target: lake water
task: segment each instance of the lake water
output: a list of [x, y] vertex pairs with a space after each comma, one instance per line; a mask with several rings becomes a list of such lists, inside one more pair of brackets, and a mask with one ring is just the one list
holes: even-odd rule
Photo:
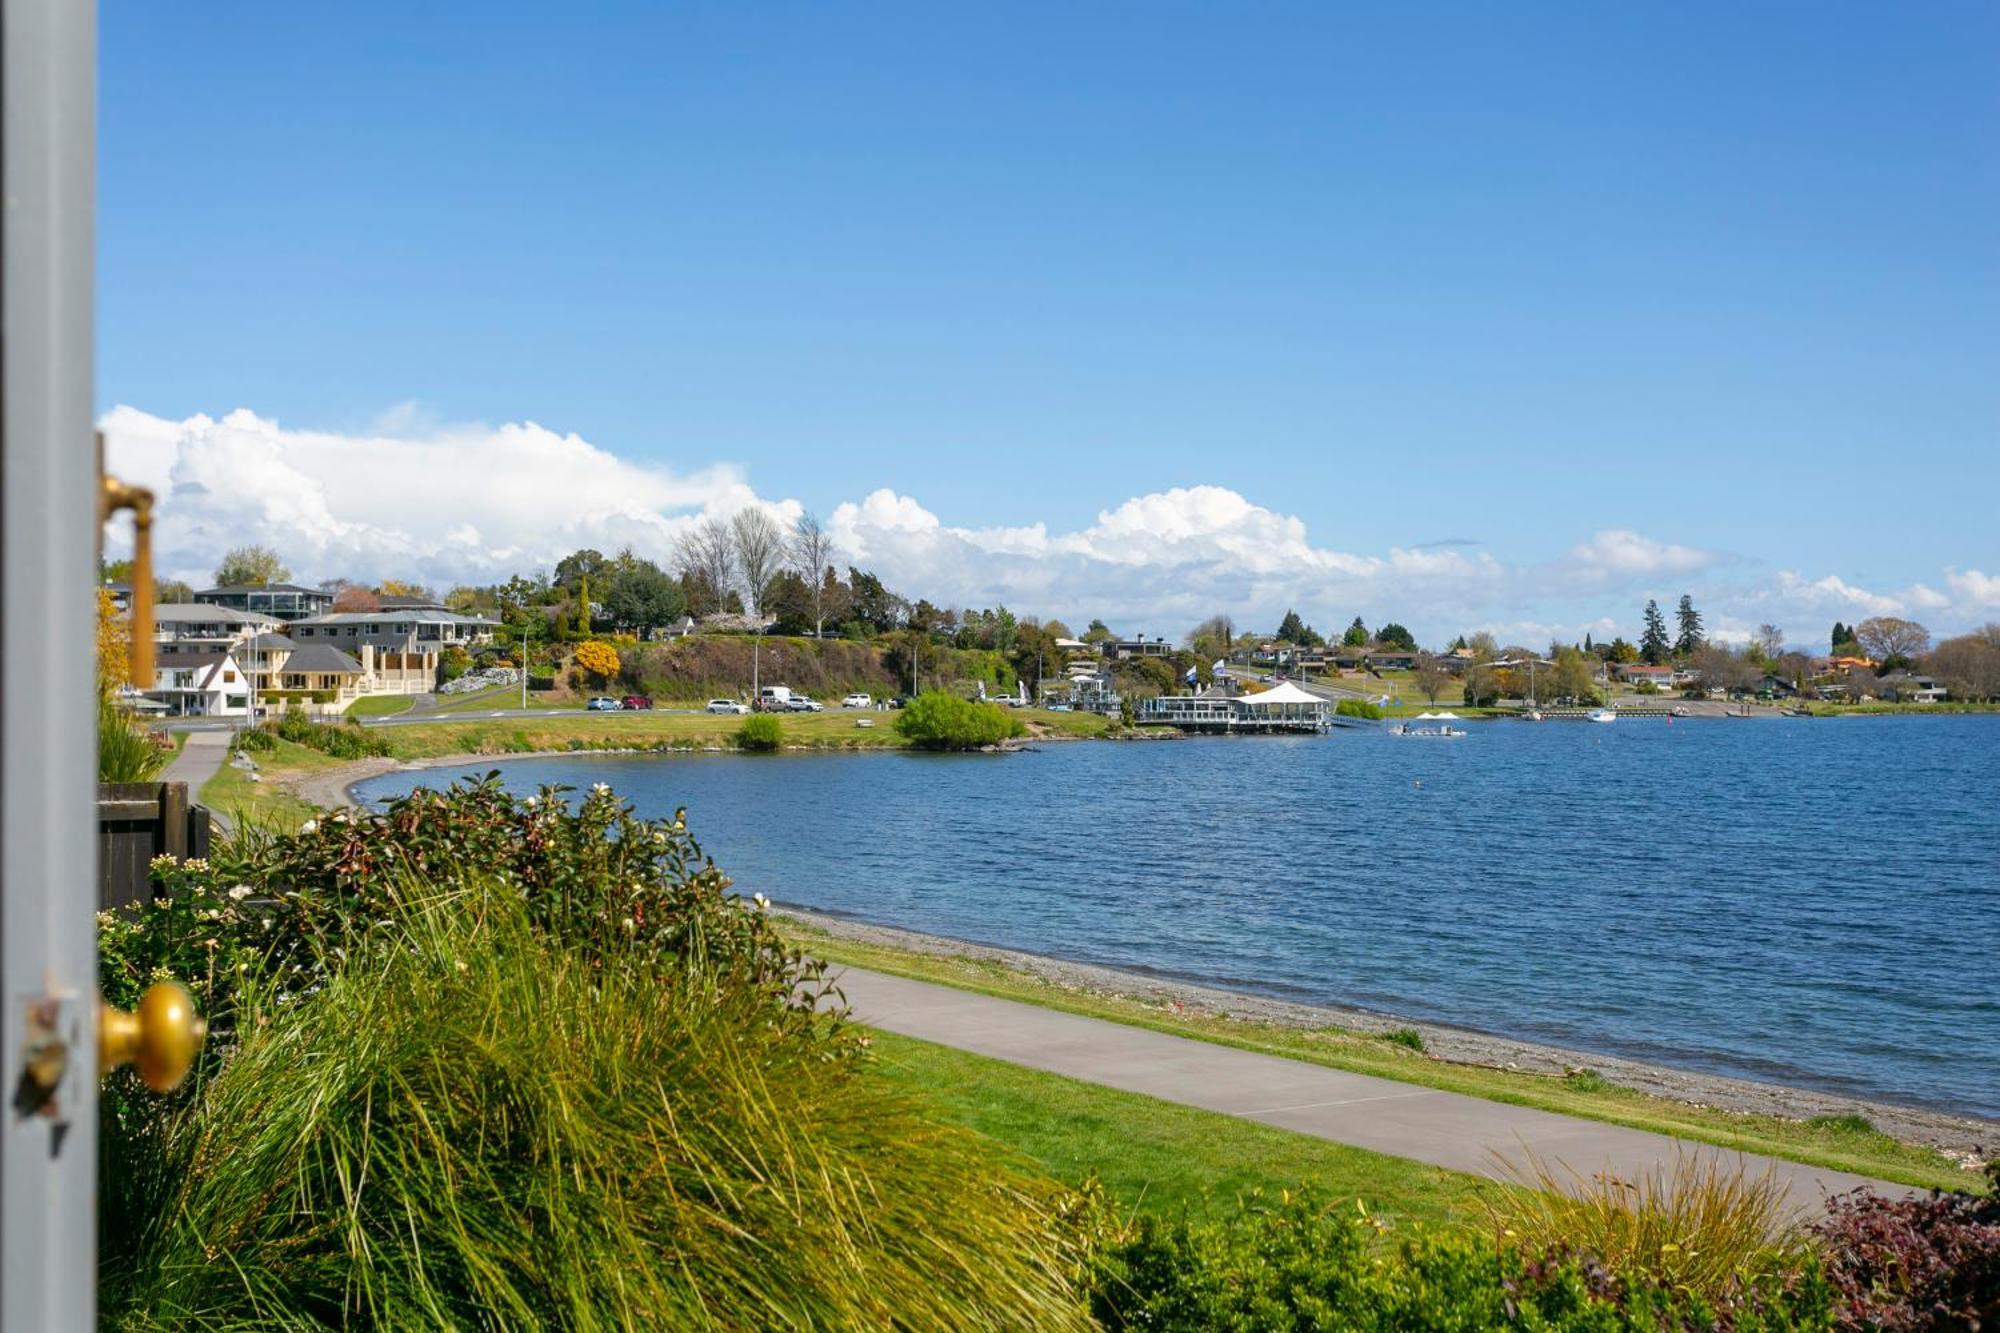
[[[510, 787], [607, 782], [649, 814], [687, 806], [696, 835], [747, 894], [922, 931], [1310, 1001], [1341, 1003], [1637, 1059], [2000, 1117], [2000, 716], [1474, 725], [1462, 741], [1408, 740], [1369, 729], [1311, 738], [1056, 745], [1023, 755], [582, 756], [505, 762]], [[369, 798], [451, 780], [455, 769], [371, 781]]]

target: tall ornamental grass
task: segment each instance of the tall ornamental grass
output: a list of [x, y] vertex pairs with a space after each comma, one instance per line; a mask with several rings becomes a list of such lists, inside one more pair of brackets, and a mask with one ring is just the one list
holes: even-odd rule
[[153, 781], [171, 759], [173, 751], [159, 744], [128, 708], [122, 707], [112, 696], [100, 692], [97, 709], [98, 781], [113, 783], [138, 783]]
[[1720, 1152], [1690, 1150], [1679, 1154], [1671, 1168], [1658, 1167], [1629, 1180], [1606, 1173], [1588, 1177], [1530, 1155], [1525, 1169], [1514, 1173], [1526, 1188], [1509, 1191], [1486, 1205], [1499, 1240], [1530, 1254], [1569, 1252], [1587, 1254], [1621, 1277], [1712, 1300], [1725, 1298], [1751, 1281], [1799, 1267], [1808, 1247], [1800, 1215], [1787, 1203], [1785, 1189], [1771, 1169], [1753, 1174], [1741, 1160], [1726, 1164]]
[[975, 1138], [934, 1124], [862, 1067], [770, 1021], [770, 999], [717, 973], [684, 972], [668, 980], [563, 947], [535, 929], [513, 894], [462, 892], [422, 900], [374, 948], [303, 998], [247, 985], [239, 995], [240, 1044], [164, 1135], [167, 1186], [150, 1227], [107, 1295], [107, 1316], [127, 1328], [330, 1326], [733, 1328], [1068, 1328], [1083, 1323], [1062, 1232], [1044, 1192], [995, 1165]]

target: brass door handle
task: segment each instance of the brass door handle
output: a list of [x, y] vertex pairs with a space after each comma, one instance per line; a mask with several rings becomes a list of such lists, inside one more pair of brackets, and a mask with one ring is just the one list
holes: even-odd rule
[[133, 1064], [140, 1080], [155, 1092], [170, 1092], [184, 1080], [206, 1036], [206, 1024], [194, 1011], [193, 1001], [183, 986], [164, 980], [149, 987], [132, 1013], [120, 1011], [99, 1001], [99, 1057], [100, 1077], [125, 1064]]

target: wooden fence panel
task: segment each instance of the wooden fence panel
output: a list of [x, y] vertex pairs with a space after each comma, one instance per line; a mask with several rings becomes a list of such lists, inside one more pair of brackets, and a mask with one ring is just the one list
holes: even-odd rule
[[100, 851], [99, 880], [99, 910], [112, 909], [147, 900], [153, 895], [149, 864], [157, 855], [170, 854], [184, 859], [196, 857], [206, 858], [211, 847], [212, 823], [207, 808], [189, 801], [186, 783], [99, 784], [98, 816]]

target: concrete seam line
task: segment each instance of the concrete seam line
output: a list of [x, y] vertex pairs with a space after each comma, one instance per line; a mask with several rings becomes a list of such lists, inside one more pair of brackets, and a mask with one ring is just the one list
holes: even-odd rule
[[1410, 1092], [1292, 1105], [1228, 1113], [1246, 1117], [1270, 1115], [1296, 1111], [1438, 1095], [1439, 1089], [1423, 1089]]

